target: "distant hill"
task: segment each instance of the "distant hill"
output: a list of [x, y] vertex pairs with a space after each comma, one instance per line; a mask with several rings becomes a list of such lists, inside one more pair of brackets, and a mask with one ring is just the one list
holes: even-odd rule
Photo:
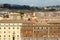
[[11, 9], [15, 9], [22, 10], [20, 9], [32, 10], [40, 10], [40, 8], [36, 7], [31, 7], [27, 5], [21, 5], [9, 4], [0, 4], [0, 8], [4, 8]]
[[[10, 4], [0, 4], [0, 8], [5, 8], [2, 10], [7, 9], [13, 10], [11, 9], [18, 10], [25, 10], [38, 11], [55, 11], [57, 10], [55, 9], [60, 10], [60, 5], [52, 6], [40, 7], [34, 7], [33, 5], [33, 7], [26, 5], [22, 5]], [[48, 9], [45, 9], [46, 8]]]

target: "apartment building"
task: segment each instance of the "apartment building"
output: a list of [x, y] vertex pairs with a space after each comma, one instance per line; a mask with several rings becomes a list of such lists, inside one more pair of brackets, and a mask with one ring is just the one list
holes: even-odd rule
[[[48, 20], [45, 20], [46, 16], [45, 16], [45, 14], [43, 13], [42, 14], [39, 14], [39, 16], [35, 15], [35, 13], [34, 14], [31, 13], [31, 14], [24, 14], [21, 20], [21, 15], [19, 13], [10, 13], [10, 14], [4, 14], [4, 15], [1, 15], [1, 19], [0, 19], [0, 40], [60, 40], [60, 20], [52, 20], [53, 18], [56, 18], [52, 16], [52, 14], [51, 15], [49, 14], [47, 16], [50, 15], [49, 17], [46, 17], [49, 18]], [[8, 17], [5, 16], [8, 15]], [[50, 19], [49, 17], [51, 17]], [[40, 15], [42, 15], [40, 16]], [[57, 17], [57, 16], [56, 16]], [[51, 19], [51, 20], [50, 20]]]
[[27, 23], [23, 23], [23, 25], [21, 29], [21, 36], [22, 40], [60, 40], [60, 26], [59, 28], [60, 24], [56, 22], [56, 23], [43, 24], [42, 23], [40, 24], [41, 23], [36, 24], [29, 22], [25, 22]]
[[[15, 23], [13, 19], [13, 22], [11, 21], [6, 20], [5, 22], [1, 21], [0, 22], [0, 40], [20, 40], [21, 38], [20, 37], [20, 33], [21, 25], [23, 24], [19, 23], [19, 19], [18, 22], [16, 20]], [[7, 23], [7, 21], [8, 21], [8, 22]]]
[[[40, 20], [36, 21], [35, 19], [36, 15], [35, 17], [33, 16], [34, 21], [25, 21], [25, 23], [23, 23], [21, 30], [21, 34], [22, 40], [60, 40], [60, 21], [57, 17], [57, 14], [56, 16], [53, 14], [48, 14], [47, 17], [47, 19], [44, 13], [41, 13], [41, 17], [44, 17], [39, 19], [41, 20], [39, 21]], [[48, 17], [48, 15], [49, 15], [49, 16]], [[32, 20], [32, 19], [31, 18], [31, 20]], [[56, 19], [56, 20], [55, 21], [55, 19]]]
[[[21, 29], [21, 25], [22, 25], [22, 23], [20, 23], [20, 17], [19, 17], [20, 15], [16, 14], [15, 12], [14, 14], [4, 14], [4, 16], [3, 15], [1, 16], [1, 20], [0, 20], [0, 40], [21, 40], [21, 37], [20, 37], [20, 29]], [[7, 18], [6, 15], [10, 16]], [[5, 17], [4, 17], [5, 16]]]

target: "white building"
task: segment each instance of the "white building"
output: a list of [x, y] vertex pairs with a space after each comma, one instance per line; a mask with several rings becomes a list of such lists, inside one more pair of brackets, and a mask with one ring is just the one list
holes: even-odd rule
[[[14, 22], [10, 21], [5, 20], [7, 21], [2, 22], [4, 21], [0, 21], [0, 40], [15, 40], [13, 39], [17, 40], [20, 40], [21, 39], [20, 34], [21, 25], [23, 25], [19, 22], [21, 21], [16, 20], [18, 21], [12, 21]], [[15, 38], [13, 38], [13, 37], [14, 37]]]

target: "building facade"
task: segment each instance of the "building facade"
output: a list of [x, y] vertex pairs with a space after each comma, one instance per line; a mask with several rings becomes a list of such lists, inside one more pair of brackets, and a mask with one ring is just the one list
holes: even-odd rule
[[0, 23], [0, 40], [20, 40], [21, 39], [20, 34], [21, 25], [23, 24], [19, 23]]
[[[60, 40], [60, 20], [59, 19], [60, 16], [59, 17], [56, 16], [56, 17], [53, 14], [49, 14], [49, 17], [47, 17], [48, 15], [47, 16], [43, 13], [42, 14], [39, 14], [41, 16], [35, 15], [35, 13], [34, 14], [23, 14], [22, 18], [21, 15], [19, 13], [10, 13], [10, 14], [5, 14], [1, 16], [1, 20], [0, 20], [0, 40]], [[6, 15], [10, 16], [7, 18]], [[57, 20], [54, 20], [55, 18], [57, 18]], [[5, 16], [5, 17], [4, 17]], [[38, 16], [38, 17], [37, 16]], [[39, 17], [39, 18], [38, 17]], [[47, 17], [47, 18], [46, 17]]]

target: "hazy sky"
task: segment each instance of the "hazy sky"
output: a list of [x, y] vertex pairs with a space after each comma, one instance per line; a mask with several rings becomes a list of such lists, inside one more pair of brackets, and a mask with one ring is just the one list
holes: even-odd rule
[[60, 5], [60, 0], [0, 0], [0, 4], [8, 3], [11, 4], [15, 4], [24, 5], [37, 6], [43, 6], [56, 5]]

